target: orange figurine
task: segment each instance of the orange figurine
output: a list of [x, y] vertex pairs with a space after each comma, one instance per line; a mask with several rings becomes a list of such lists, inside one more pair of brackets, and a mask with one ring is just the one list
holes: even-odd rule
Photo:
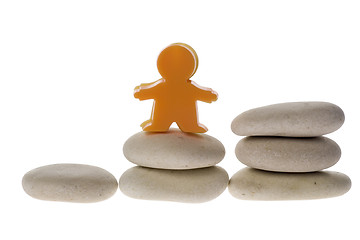
[[193, 48], [186, 44], [182, 43], [174, 43], [164, 49], [160, 54], [157, 61], [157, 67], [162, 78], [152, 83], [142, 84], [134, 89], [134, 96], [140, 100], [154, 99], [153, 107], [150, 119], [141, 124], [144, 131], [157, 132], [163, 132], [167, 131], [173, 122], [176, 122], [179, 128], [184, 132], [203, 133], [207, 131], [206, 127], [198, 122], [197, 107], [196, 101], [203, 101], [209, 103], [217, 100], [217, 93], [211, 89], [202, 87], [189, 79], [196, 73], [198, 65], [198, 57]]

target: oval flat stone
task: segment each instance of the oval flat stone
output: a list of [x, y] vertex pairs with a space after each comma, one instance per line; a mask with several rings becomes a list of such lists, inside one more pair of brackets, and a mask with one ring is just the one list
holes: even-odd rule
[[280, 173], [258, 170], [250, 168], [244, 168], [233, 175], [229, 183], [228, 189], [231, 195], [232, 195], [236, 198], [244, 200], [301, 200], [318, 199], [334, 197], [342, 195], [349, 191], [351, 187], [351, 179], [346, 175], [338, 172], [328, 171], [323, 171], [311, 173]]
[[281, 172], [310, 172], [325, 169], [330, 167], [337, 163], [341, 156], [341, 149], [335, 142], [330, 139], [325, 137], [303, 138], [271, 137], [246, 137], [240, 140], [235, 149], [236, 157], [244, 164], [250, 167], [265, 170]]
[[133, 198], [147, 200], [153, 200], [170, 201], [192, 203], [199, 203], [212, 200], [219, 196], [227, 187], [229, 179], [229, 177], [226, 171], [220, 167], [214, 167], [186, 170], [172, 170], [148, 168], [136, 166], [127, 170], [121, 177], [119, 181], [119, 189], [126, 195]]
[[231, 124], [231, 128], [234, 133], [241, 136], [277, 136], [300, 137], [311, 137], [324, 135], [335, 131], [341, 127], [344, 122], [345, 118], [344, 114], [341, 108], [333, 104], [325, 102], [292, 102], [288, 103], [284, 103], [271, 105], [252, 109], [242, 113], [235, 118]]
[[123, 152], [125, 157], [131, 162], [138, 165], [147, 167], [165, 169], [192, 169], [213, 166], [220, 162], [224, 157], [225, 153], [225, 149], [222, 143], [215, 138], [205, 134], [185, 133], [179, 130], [171, 129], [170, 131], [158, 133], [144, 132], [139, 132], [128, 139], [123, 146]]
[[32, 170], [25, 174], [22, 180], [23, 190], [32, 197], [43, 200], [69, 202], [89, 203], [101, 201], [109, 198], [116, 192], [118, 185], [117, 181], [112, 174], [103, 169], [93, 166], [78, 164], [55, 164], [37, 168]]

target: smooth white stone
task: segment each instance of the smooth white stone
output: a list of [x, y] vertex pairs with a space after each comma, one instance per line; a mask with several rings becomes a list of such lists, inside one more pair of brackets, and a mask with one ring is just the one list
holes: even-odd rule
[[114, 176], [110, 173], [103, 169], [93, 166], [78, 164], [56, 164], [40, 167], [32, 170], [25, 174], [22, 180], [23, 188], [28, 195], [37, 199], [53, 201], [72, 202], [86, 203], [102, 201], [109, 198], [117, 191], [118, 183]]
[[341, 148], [332, 140], [325, 137], [303, 138], [273, 137], [246, 137], [240, 140], [235, 149], [236, 156], [239, 160], [239, 161], [248, 166], [259, 169], [280, 172], [310, 172], [322, 170], [330, 167], [337, 163], [341, 156]]
[[176, 170], [156, 169], [137, 166], [129, 169], [122, 175], [119, 181], [120, 190], [126, 195], [133, 198], [147, 200], [173, 201], [177, 202], [196, 203], [206, 202], [214, 199], [217, 197], [227, 188], [229, 177], [226, 171], [220, 167], [214, 167], [186, 170]]
[[345, 118], [344, 113], [341, 108], [333, 104], [325, 102], [292, 102], [288, 103], [281, 103], [252, 109], [242, 113], [235, 118], [231, 124], [231, 128], [234, 133], [241, 136], [277, 136], [300, 137], [311, 137], [324, 135], [335, 131], [343, 125]]
[[246, 200], [302, 200], [319, 199], [340, 196], [349, 191], [351, 187], [351, 181], [349, 177], [342, 173], [330, 171], [324, 171], [309, 173], [278, 173], [259, 170], [248, 168], [244, 168], [233, 175], [233, 176], [230, 180], [228, 188], [230, 194], [239, 199]]
[[225, 153], [225, 149], [222, 143], [215, 138], [205, 134], [187, 133], [182, 132], [179, 130], [171, 129], [170, 131], [161, 133], [139, 132], [128, 139], [123, 146], [123, 152], [125, 157], [131, 162], [140, 166], [164, 169], [192, 169], [213, 166], [220, 162], [224, 157]]

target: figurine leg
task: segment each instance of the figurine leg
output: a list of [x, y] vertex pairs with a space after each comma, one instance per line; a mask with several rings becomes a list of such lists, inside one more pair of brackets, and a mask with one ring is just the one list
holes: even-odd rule
[[150, 119], [145, 121], [140, 125], [142, 128], [143, 128], [149, 124], [151, 124], [151, 120]]
[[164, 121], [160, 123], [160, 122], [153, 121], [151, 120], [147, 120], [141, 124], [141, 126], [143, 129], [143, 131], [156, 132], [167, 132], [170, 127], [172, 123], [173, 122], [164, 122]]
[[181, 131], [185, 132], [198, 133], [204, 133], [208, 131], [208, 129], [203, 125], [199, 123], [195, 122], [195, 124], [190, 124], [182, 122], [177, 122], [177, 124], [181, 130]]
[[180, 129], [184, 132], [200, 133], [204, 133], [208, 131], [208, 129], [203, 125], [198, 122], [197, 108], [195, 103], [190, 106], [188, 106], [188, 110], [183, 112], [179, 115], [177, 116], [181, 116], [176, 122]]

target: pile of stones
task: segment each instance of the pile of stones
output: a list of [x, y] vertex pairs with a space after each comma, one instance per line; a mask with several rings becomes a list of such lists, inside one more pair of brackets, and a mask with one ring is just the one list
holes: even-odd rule
[[246, 137], [240, 140], [235, 149], [236, 156], [238, 160], [249, 167], [240, 171], [234, 175], [230, 181], [229, 190], [232, 195], [241, 199], [267, 200], [296, 199], [310, 199], [328, 197], [344, 194], [351, 186], [350, 179], [344, 174], [333, 172], [317, 172], [330, 167], [337, 163], [341, 155], [341, 150], [337, 143], [323, 135], [333, 132], [341, 127], [345, 119], [343, 111], [336, 105], [325, 102], [293, 102], [271, 105], [249, 110], [237, 116], [233, 121], [231, 127], [235, 134]]
[[123, 173], [119, 181], [108, 171], [94, 166], [78, 164], [54, 164], [33, 169], [24, 175], [22, 185], [27, 194], [38, 199], [54, 201], [87, 203], [105, 200], [114, 195], [118, 188], [127, 196], [138, 199], [170, 201], [193, 203], [206, 202], [216, 198], [228, 187], [230, 194], [239, 199], [252, 200], [290, 200], [315, 199], [339, 196], [344, 194], [351, 188], [351, 180], [345, 174], [323, 170], [336, 164], [341, 156], [340, 147], [332, 140], [323, 136], [340, 128], [344, 122], [344, 113], [337, 105], [324, 102], [297, 102], [272, 105], [254, 109], [242, 113], [233, 120], [231, 127], [234, 133], [243, 137], [236, 146], [235, 153], [240, 162], [248, 166], [234, 174], [230, 180], [226, 170], [216, 165], [223, 160], [225, 153], [224, 145], [215, 138], [205, 134], [183, 132], [178, 129], [171, 129], [166, 132], [140, 132], [130, 137], [123, 146], [123, 153], [127, 160], [136, 165]]
[[125, 157], [131, 162], [139, 166], [128, 169], [121, 177], [119, 181], [120, 190], [127, 196], [138, 199], [159, 200], [186, 202], [205, 202], [213, 199], [220, 195], [227, 187], [229, 179], [227, 172], [220, 167], [216, 166], [225, 156], [225, 149], [222, 143], [217, 139], [206, 134], [194, 133], [185, 133], [177, 129], [171, 129], [166, 132], [139, 132], [128, 139], [123, 146], [123, 152]]

